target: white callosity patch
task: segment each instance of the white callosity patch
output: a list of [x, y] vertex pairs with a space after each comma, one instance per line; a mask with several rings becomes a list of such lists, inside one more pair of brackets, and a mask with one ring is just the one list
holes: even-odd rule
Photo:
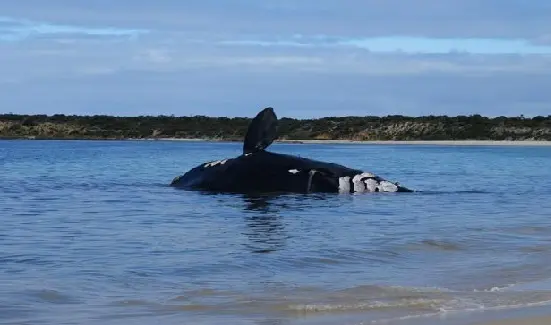
[[225, 164], [228, 160], [229, 159], [225, 159], [223, 160], [219, 160], [210, 162], [205, 164], [204, 166], [205, 168], [210, 167], [211, 167], [221, 164], [221, 165]]
[[367, 172], [363, 172], [363, 173], [358, 175], [359, 177], [364, 178], [372, 178], [376, 177], [376, 175], [372, 173]]
[[372, 178], [367, 178], [369, 179], [364, 180], [364, 182], [366, 186], [366, 190], [369, 192], [376, 192], [379, 186], [379, 184], [376, 180]]
[[361, 179], [376, 177], [373, 173], [365, 172], [354, 176], [352, 180], [354, 187], [354, 192], [356, 192], [360, 193], [365, 192], [366, 188], [365, 182], [364, 184]]
[[380, 190], [380, 191], [387, 192], [397, 192], [398, 190], [398, 186], [388, 181], [381, 181], [379, 186]]
[[[385, 180], [377, 181], [377, 176], [371, 173], [365, 172], [364, 173], [355, 175], [352, 179], [353, 191], [354, 193], [375, 192], [398, 192], [398, 186], [391, 182]], [[339, 193], [344, 193], [350, 191], [350, 177], [339, 177]]]
[[299, 170], [295, 169], [291, 169], [287, 171], [290, 173], [295, 174], [299, 172]]
[[346, 176], [347, 177], [339, 177], [339, 193], [349, 193], [350, 191], [350, 177]]
[[357, 193], [361, 193], [365, 191], [365, 186], [361, 179], [362, 179], [362, 174], [359, 175], [355, 175], [352, 180], [354, 193], [355, 192]]

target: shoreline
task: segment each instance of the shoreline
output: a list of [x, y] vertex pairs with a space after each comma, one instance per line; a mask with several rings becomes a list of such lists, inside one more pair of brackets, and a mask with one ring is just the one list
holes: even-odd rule
[[[384, 145], [425, 145], [468, 146], [547, 146], [551, 146], [551, 141], [520, 140], [513, 141], [507, 140], [368, 140], [364, 141], [360, 140], [298, 140], [302, 143], [307, 144], [361, 144]], [[280, 143], [286, 143], [285, 141]]]
[[551, 301], [530, 304], [504, 307], [500, 307], [463, 310], [452, 310], [445, 312], [440, 312], [417, 315], [412, 315], [395, 318], [389, 318], [382, 320], [377, 320], [371, 323], [373, 324], [404, 325], [424, 325], [428, 324], [449, 325], [547, 325], [551, 324]]
[[[333, 140], [320, 140], [316, 139], [300, 140], [288, 140], [283, 139], [279, 140], [275, 140], [273, 144], [348, 144], [371, 145], [429, 145], [452, 146], [551, 146], [551, 140], [351, 140], [347, 139]], [[230, 143], [234, 142], [241, 143], [241, 139], [218, 139], [196, 138], [48, 138], [26, 137], [0, 137], [0, 141], [26, 140], [49, 141], [154, 141], [209, 142], [221, 142]]]
[[[465, 314], [451, 315], [440, 318], [443, 325], [547, 325], [551, 324], [551, 306], [545, 303], [544, 304], [533, 306], [524, 306], [516, 308], [475, 311]], [[412, 324], [417, 325], [422, 321], [431, 320], [435, 318], [426, 318], [424, 319], [418, 319]]]
[[[287, 144], [354, 144], [377, 145], [434, 145], [457, 146], [551, 146], [551, 141], [541, 140], [275, 140], [274, 143]], [[140, 141], [164, 141], [215, 142], [239, 142], [241, 141], [229, 140], [188, 139], [184, 138], [161, 138], [157, 139], [134, 139]]]

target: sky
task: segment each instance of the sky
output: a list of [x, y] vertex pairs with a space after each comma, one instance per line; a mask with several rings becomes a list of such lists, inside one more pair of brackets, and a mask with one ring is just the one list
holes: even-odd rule
[[265, 107], [273, 107], [279, 117], [314, 118], [326, 116], [407, 115], [411, 116], [436, 115], [534, 116], [551, 115], [551, 0], [281, 0], [116, 0], [77, 1], [73, 0], [11, 0], [0, 3], [0, 113], [39, 114], [116, 115], [120, 116], [163, 115], [252, 116]]

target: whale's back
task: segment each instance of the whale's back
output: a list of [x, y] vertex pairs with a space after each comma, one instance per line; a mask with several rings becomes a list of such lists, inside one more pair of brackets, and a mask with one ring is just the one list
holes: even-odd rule
[[[360, 170], [348, 168], [338, 164], [319, 161], [295, 156], [264, 151], [259, 151], [255, 153], [244, 154], [239, 157], [208, 162], [195, 167], [183, 175], [174, 179], [171, 185], [177, 187], [215, 191], [248, 193], [249, 192], [306, 192], [312, 186], [317, 187], [317, 191], [333, 192], [338, 190], [338, 178], [361, 173]], [[317, 175], [312, 176], [310, 171], [316, 171]]]

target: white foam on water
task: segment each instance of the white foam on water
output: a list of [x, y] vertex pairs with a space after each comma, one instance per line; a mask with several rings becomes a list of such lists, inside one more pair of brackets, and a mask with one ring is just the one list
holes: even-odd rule
[[517, 285], [515, 284], [508, 284], [510, 285], [500, 286], [494, 286], [490, 288], [480, 290], [478, 289], [474, 289], [473, 292], [502, 292], [508, 289], [512, 288]]
[[[510, 310], [536, 307], [551, 306], [551, 300], [545, 300], [532, 302], [503, 304], [492, 306], [488, 306], [483, 303], [479, 303], [466, 299], [457, 298], [438, 308], [438, 311], [425, 313], [407, 315], [399, 317], [383, 319], [372, 320], [364, 322], [361, 322], [357, 325], [374, 324], [384, 324], [392, 322], [426, 318], [437, 318], [442, 319], [454, 316], [459, 316], [462, 314], [478, 312], [480, 313], [484, 312]], [[488, 292], [498, 292], [496, 291], [485, 291]]]
[[320, 312], [343, 311], [364, 311], [376, 309], [398, 308], [402, 307], [409, 308], [432, 308], [433, 306], [441, 301], [437, 299], [423, 298], [419, 298], [415, 299], [406, 299], [387, 302], [374, 300], [369, 302], [344, 304], [300, 304], [287, 306], [289, 310], [304, 312]]

